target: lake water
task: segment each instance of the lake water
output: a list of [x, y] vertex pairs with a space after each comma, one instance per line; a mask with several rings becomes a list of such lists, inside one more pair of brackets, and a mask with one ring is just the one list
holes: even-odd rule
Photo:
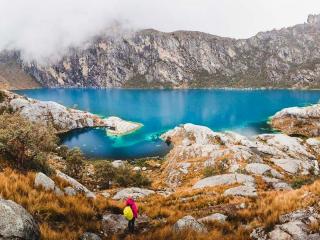
[[160, 134], [183, 123], [192, 123], [207, 126], [215, 131], [230, 130], [247, 135], [270, 132], [267, 123], [268, 118], [285, 107], [302, 106], [318, 103], [320, 95], [320, 91], [263, 90], [138, 90], [116, 89], [37, 89], [33, 90], [22, 90], [17, 92], [36, 99], [55, 101], [69, 107], [74, 107], [106, 117], [111, 116], [117, 116], [127, 120], [138, 122], [144, 125], [141, 129], [129, 135], [118, 137], [108, 137], [104, 129], [91, 129], [77, 130], [69, 133], [62, 137], [62, 142], [71, 147], [80, 147], [88, 157], [112, 159], [131, 159], [152, 156], [164, 155], [169, 149], [159, 138]]

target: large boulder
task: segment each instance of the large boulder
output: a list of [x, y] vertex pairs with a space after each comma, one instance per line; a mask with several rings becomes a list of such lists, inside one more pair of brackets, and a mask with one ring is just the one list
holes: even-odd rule
[[198, 221], [202, 223], [204, 222], [217, 221], [222, 222], [226, 221], [227, 217], [226, 215], [219, 213], [215, 213], [213, 214], [212, 214], [208, 216], [198, 219]]
[[235, 196], [252, 197], [257, 197], [258, 195], [255, 187], [251, 186], [239, 186], [237, 187], [231, 188], [226, 190], [224, 193], [225, 196]]
[[287, 158], [285, 159], [271, 159], [272, 162], [279, 167], [286, 171], [287, 173], [292, 174], [297, 174], [298, 172], [302, 174], [303, 175], [307, 175], [311, 173], [313, 170], [313, 174], [317, 174], [319, 166], [318, 167], [318, 162], [315, 160], [303, 160]]
[[309, 227], [312, 224], [316, 224], [320, 221], [320, 217], [319, 213], [317, 209], [312, 207], [307, 207], [309, 208], [299, 210], [280, 216], [279, 220], [279, 224], [275, 225], [273, 229], [269, 232], [262, 228], [258, 228], [254, 230], [251, 234], [251, 238], [255, 240], [293, 240], [316, 239], [320, 239], [320, 233], [313, 233]]
[[101, 240], [101, 238], [96, 234], [88, 232], [84, 233], [80, 238], [80, 240]]
[[293, 107], [284, 109], [278, 112], [272, 117], [271, 122], [273, 128], [280, 130], [285, 133], [291, 135], [300, 135], [310, 137], [316, 137], [320, 135], [320, 124], [319, 126], [320, 118], [320, 104], [304, 107]]
[[186, 216], [180, 219], [175, 223], [173, 227], [174, 231], [178, 232], [179, 231], [190, 230], [198, 232], [207, 232], [207, 230], [205, 226], [201, 223], [196, 220], [196, 219], [191, 216]]
[[221, 174], [223, 175], [218, 175], [202, 179], [196, 183], [193, 187], [193, 188], [197, 189], [207, 187], [212, 187], [222, 185], [229, 185], [233, 184], [238, 183], [250, 186], [254, 186], [255, 184], [254, 178], [252, 176], [241, 174]]
[[35, 179], [34, 183], [36, 187], [42, 187], [46, 190], [54, 190], [55, 188], [55, 182], [50, 178], [44, 174], [40, 172], [38, 172], [35, 177]]
[[252, 173], [250, 174], [261, 175], [270, 174], [274, 177], [282, 178], [283, 176], [275, 170], [270, 167], [269, 165], [261, 163], [249, 163], [251, 164], [247, 164], [245, 168], [247, 172]]
[[[126, 230], [128, 226], [128, 222], [124, 217], [122, 214], [119, 214], [105, 213], [102, 218], [102, 228], [105, 234], [115, 234], [122, 233]], [[150, 219], [145, 215], [139, 215], [135, 222], [135, 228], [141, 230], [150, 223]]]
[[112, 198], [115, 200], [119, 200], [128, 198], [129, 196], [135, 199], [142, 198], [140, 197], [145, 197], [147, 196], [156, 193], [152, 190], [146, 189], [134, 187], [130, 187], [132, 188], [127, 188], [123, 189], [116, 193], [116, 195]]
[[40, 239], [40, 235], [39, 228], [37, 224], [31, 215], [21, 206], [10, 200], [0, 199], [0, 239], [7, 240], [36, 240]]
[[94, 198], [96, 197], [95, 194], [88, 189], [80, 183], [71, 177], [65, 174], [60, 171], [57, 171], [57, 176], [62, 179], [69, 183], [73, 188], [73, 189], [79, 193], [84, 193], [87, 198]]
[[126, 229], [128, 225], [128, 221], [125, 219], [123, 215], [119, 214], [115, 214], [107, 213], [108, 214], [104, 214], [102, 220], [102, 227], [104, 232], [107, 233], [117, 233], [122, 232]]
[[303, 140], [299, 138], [293, 137], [288, 136], [284, 134], [261, 134], [256, 137], [257, 140], [266, 144], [270, 147], [272, 147], [278, 150], [283, 153], [280, 155], [286, 155], [292, 158], [297, 158], [297, 159], [301, 158], [306, 160], [311, 158], [315, 158], [307, 149], [303, 144]]

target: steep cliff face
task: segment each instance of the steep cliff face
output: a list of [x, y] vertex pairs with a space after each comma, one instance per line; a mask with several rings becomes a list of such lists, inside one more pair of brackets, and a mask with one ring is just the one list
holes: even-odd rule
[[307, 23], [288, 28], [260, 33], [251, 38], [238, 40], [229, 38], [224, 38], [199, 32], [181, 31], [169, 33], [165, 33], [153, 30], [145, 30], [116, 37], [99, 37], [83, 49], [74, 49], [57, 64], [45, 67], [35, 63], [22, 63], [23, 69], [45, 86], [54, 87], [60, 86], [67, 87], [73, 86], [90, 87], [292, 87], [301, 88], [305, 87], [316, 88], [320, 87], [320, 15], [310, 15]]
[[19, 55], [15, 53], [2, 52], [4, 53], [0, 53], [0, 88], [3, 89], [22, 89], [37, 88], [41, 86], [36, 80], [22, 69], [20, 64]]

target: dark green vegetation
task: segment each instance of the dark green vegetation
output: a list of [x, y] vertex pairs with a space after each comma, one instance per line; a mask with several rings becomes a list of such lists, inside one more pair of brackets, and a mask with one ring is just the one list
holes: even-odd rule
[[122, 187], [130, 187], [128, 186], [143, 187], [150, 186], [151, 182], [146, 176], [142, 175], [140, 171], [133, 171], [131, 164], [125, 164], [117, 168], [113, 166], [110, 162], [106, 161], [102, 161], [95, 165], [95, 181], [99, 184], [101, 188], [109, 188], [111, 182], [116, 184]]
[[0, 115], [0, 148], [2, 157], [10, 161], [21, 169], [32, 169], [45, 172], [46, 173], [50, 173], [51, 169], [47, 163], [47, 159], [51, 152], [55, 151], [58, 139], [54, 133], [53, 128], [38, 125], [28, 122], [23, 118], [16, 114], [5, 113]]

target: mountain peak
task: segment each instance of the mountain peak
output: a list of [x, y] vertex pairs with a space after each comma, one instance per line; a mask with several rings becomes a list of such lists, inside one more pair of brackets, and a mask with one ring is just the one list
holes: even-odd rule
[[307, 21], [309, 24], [320, 24], [320, 14], [316, 14], [312, 15], [309, 15]]

